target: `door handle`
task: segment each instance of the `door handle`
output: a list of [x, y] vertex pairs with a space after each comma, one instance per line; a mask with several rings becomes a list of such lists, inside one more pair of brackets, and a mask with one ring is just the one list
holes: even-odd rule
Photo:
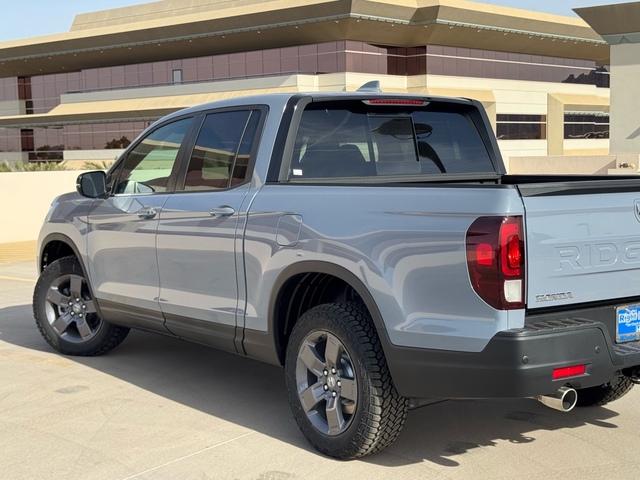
[[144, 207], [138, 211], [137, 214], [139, 218], [144, 219], [150, 219], [154, 218], [157, 214], [157, 210], [153, 207]]
[[224, 217], [234, 215], [235, 211], [232, 207], [228, 206], [219, 206], [221, 207], [216, 207], [210, 210], [209, 213], [212, 217]]

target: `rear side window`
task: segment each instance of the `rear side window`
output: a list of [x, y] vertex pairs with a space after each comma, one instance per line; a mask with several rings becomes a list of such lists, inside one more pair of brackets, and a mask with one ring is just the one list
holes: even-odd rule
[[310, 104], [303, 113], [296, 139], [289, 178], [341, 178], [350, 177], [426, 175], [476, 173], [495, 173], [494, 167], [484, 144], [464, 106], [433, 103], [417, 108], [380, 107], [368, 106], [358, 100], [350, 103]]
[[184, 186], [184, 190], [198, 190], [225, 189], [243, 182], [247, 179], [249, 161], [260, 119], [260, 110], [244, 110], [214, 113], [207, 115], [201, 128], [191, 155]]

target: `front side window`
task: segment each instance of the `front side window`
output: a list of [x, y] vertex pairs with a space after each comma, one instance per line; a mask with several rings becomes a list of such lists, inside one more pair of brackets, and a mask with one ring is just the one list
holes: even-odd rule
[[247, 177], [249, 160], [255, 137], [260, 117], [260, 110], [246, 110], [242, 111], [230, 111], [214, 113], [207, 115], [201, 128], [191, 155], [185, 181], [184, 190], [200, 190], [225, 189], [243, 182]]
[[169, 179], [185, 136], [192, 122], [193, 118], [186, 118], [163, 126], [155, 130], [135, 146], [128, 154], [122, 165], [119, 176], [115, 184], [114, 193], [119, 194], [138, 194], [143, 193], [166, 192]]
[[348, 104], [311, 104], [303, 113], [296, 138], [290, 173], [290, 178], [348, 178], [352, 177], [429, 175], [436, 174], [494, 173], [495, 169], [485, 146], [465, 106], [451, 106], [435, 102], [413, 108], [401, 107], [378, 107], [355, 101]]

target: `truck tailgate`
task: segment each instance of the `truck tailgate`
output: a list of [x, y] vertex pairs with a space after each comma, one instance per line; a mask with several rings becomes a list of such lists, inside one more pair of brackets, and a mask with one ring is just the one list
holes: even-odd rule
[[525, 207], [527, 286], [527, 305], [529, 309], [611, 300], [622, 305], [634, 297], [640, 297], [640, 180], [612, 180], [602, 181], [518, 185]]

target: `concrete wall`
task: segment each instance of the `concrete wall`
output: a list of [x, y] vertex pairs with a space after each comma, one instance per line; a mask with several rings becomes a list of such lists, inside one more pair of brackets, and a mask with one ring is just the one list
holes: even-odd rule
[[101, 162], [105, 161], [112, 162], [118, 158], [125, 149], [97, 149], [95, 150], [66, 150], [65, 149], [63, 159], [68, 162]]
[[81, 171], [53, 171], [51, 172], [16, 172], [0, 173], [0, 236], [0, 244], [35, 240], [53, 199], [60, 194], [74, 190], [76, 179]]
[[608, 174], [612, 175], [621, 174], [637, 174], [640, 169], [640, 155], [636, 154], [609, 154], [611, 155], [548, 156], [510, 157], [508, 163], [508, 171], [512, 174]]
[[91, 167], [87, 166], [86, 163], [94, 163], [100, 166], [95, 168], [108, 168], [124, 151], [124, 149], [98, 149], [94, 150], [67, 150], [63, 151], [64, 165], [66, 169], [75, 170], [80, 170]]
[[606, 174], [609, 169], [614, 169], [616, 164], [616, 157], [611, 155], [604, 155], [600, 156], [553, 156], [511, 157], [509, 160], [509, 173], [515, 174]]
[[498, 145], [508, 170], [508, 162], [509, 158], [520, 157], [541, 157], [547, 155], [547, 142], [544, 140], [498, 140]]

